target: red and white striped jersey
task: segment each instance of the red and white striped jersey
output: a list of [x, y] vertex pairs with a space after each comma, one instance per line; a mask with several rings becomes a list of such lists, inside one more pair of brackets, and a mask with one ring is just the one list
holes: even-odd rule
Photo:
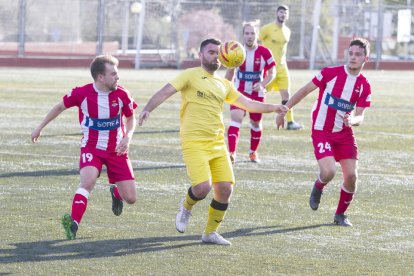
[[134, 110], [137, 106], [126, 89], [120, 86], [115, 90], [109, 93], [99, 91], [92, 82], [82, 87], [76, 87], [68, 94], [63, 97], [64, 106], [68, 108], [77, 106], [79, 110], [79, 120], [83, 137], [81, 143], [81, 147], [90, 147], [111, 152], [115, 152], [115, 148], [120, 142], [124, 136], [125, 130], [122, 116], [129, 117], [134, 114]]
[[336, 67], [327, 67], [322, 69], [311, 81], [319, 88], [319, 95], [314, 105], [312, 112], [312, 130], [321, 130], [332, 133], [341, 131], [346, 127], [343, 121], [344, 115], [351, 112], [355, 106], [364, 108], [370, 106], [371, 100], [371, 88], [366, 78], [361, 74], [356, 76], [352, 75], [347, 72], [346, 66], [340, 66]]
[[237, 68], [236, 73], [234, 80], [234, 84], [238, 91], [243, 92], [250, 94], [253, 92], [253, 85], [258, 82], [262, 81], [264, 77], [264, 72], [270, 69], [276, 65], [275, 61], [270, 51], [265, 47], [259, 44], [254, 50], [250, 50], [245, 46], [246, 52], [246, 57], [244, 62], [241, 66]]

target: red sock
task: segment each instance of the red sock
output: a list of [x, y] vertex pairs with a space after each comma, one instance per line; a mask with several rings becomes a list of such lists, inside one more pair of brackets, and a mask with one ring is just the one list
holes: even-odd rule
[[346, 191], [345, 191], [343, 187], [341, 187], [340, 196], [337, 209], [336, 212], [336, 214], [341, 214], [345, 213], [345, 212], [349, 206], [353, 198], [354, 193], [350, 193]]
[[85, 212], [87, 207], [89, 192], [82, 188], [79, 188], [74, 196], [72, 206], [72, 211], [71, 215], [72, 219], [78, 223], [79, 224], [80, 223]]
[[323, 190], [327, 184], [327, 183], [320, 182], [322, 181], [319, 179], [319, 176], [318, 178], [315, 182], [315, 185], [318, 190]]
[[119, 193], [118, 188], [117, 186], [114, 186], [113, 193], [116, 198], [122, 201], [123, 200]]
[[251, 133], [250, 148], [251, 152], [256, 152], [260, 143], [262, 134], [262, 131], [260, 130], [258, 131], [251, 129]]
[[236, 152], [237, 145], [239, 138], [239, 127], [234, 126], [230, 126], [228, 129], [228, 133], [227, 134], [228, 138], [228, 142], [229, 152], [232, 153]]

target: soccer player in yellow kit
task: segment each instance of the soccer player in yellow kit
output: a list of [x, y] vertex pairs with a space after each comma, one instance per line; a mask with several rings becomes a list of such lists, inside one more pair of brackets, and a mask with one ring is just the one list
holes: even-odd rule
[[[282, 104], [285, 104], [289, 100], [290, 94], [290, 78], [286, 60], [287, 45], [290, 39], [291, 31], [285, 24], [289, 17], [289, 11], [287, 6], [282, 5], [277, 8], [276, 15], [276, 21], [264, 25], [260, 30], [259, 39], [264, 46], [271, 50], [272, 54], [275, 59], [277, 65], [276, 70], [276, 76], [271, 83], [266, 86], [267, 91], [279, 91], [282, 98]], [[297, 130], [303, 128], [303, 126], [295, 122], [293, 118], [293, 112], [291, 108], [287, 114], [287, 130]]]
[[216, 232], [226, 213], [233, 190], [235, 180], [231, 163], [225, 142], [225, 129], [223, 121], [224, 102], [238, 106], [250, 112], [264, 113], [275, 112], [285, 114], [288, 110], [284, 105], [268, 104], [252, 101], [238, 92], [230, 81], [220, 77], [215, 74], [221, 65], [218, 59], [218, 52], [221, 41], [211, 38], [201, 42], [199, 55], [201, 63], [201, 67], [187, 69], [153, 95], [139, 116], [139, 125], [142, 126], [143, 122], [148, 119], [152, 111], [176, 92], [180, 91], [182, 101], [180, 111], [180, 137], [183, 157], [191, 183], [185, 198], [181, 201], [179, 211], [176, 217], [176, 228], [178, 232], [183, 233], [187, 227], [193, 206], [205, 198], [213, 187], [214, 195], [209, 208], [207, 225], [202, 236], [202, 242], [224, 245], [232, 244]]

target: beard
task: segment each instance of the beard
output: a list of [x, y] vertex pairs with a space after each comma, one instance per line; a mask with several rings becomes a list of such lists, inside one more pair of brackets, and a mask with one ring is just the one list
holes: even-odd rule
[[108, 87], [109, 91], [113, 91], [117, 89], [118, 85], [117, 81], [116, 83], [114, 83], [111, 85], [106, 86]]
[[217, 63], [205, 63], [203, 64], [208, 70], [213, 71], [217, 71], [219, 68], [221, 64], [219, 62]]
[[285, 23], [287, 19], [286, 17], [277, 17], [277, 21], [281, 24]]
[[247, 40], [246, 45], [248, 48], [253, 48], [254, 44], [254, 42], [252, 41], [248, 41]]

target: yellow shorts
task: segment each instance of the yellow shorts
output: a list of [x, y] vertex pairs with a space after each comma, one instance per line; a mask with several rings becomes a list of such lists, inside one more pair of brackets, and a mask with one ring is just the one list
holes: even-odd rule
[[233, 170], [226, 145], [224, 141], [202, 141], [198, 142], [192, 141], [190, 142], [183, 142], [182, 147], [183, 159], [186, 165], [188, 175], [190, 179], [192, 186], [195, 186], [209, 180], [213, 182], [230, 182], [234, 184], [235, 180]]
[[274, 91], [286, 90], [289, 91], [290, 89], [290, 79], [289, 72], [287, 66], [288, 65], [277, 65], [276, 68], [276, 76], [274, 80], [269, 84], [267, 85], [266, 90], [269, 92], [273, 90]]

